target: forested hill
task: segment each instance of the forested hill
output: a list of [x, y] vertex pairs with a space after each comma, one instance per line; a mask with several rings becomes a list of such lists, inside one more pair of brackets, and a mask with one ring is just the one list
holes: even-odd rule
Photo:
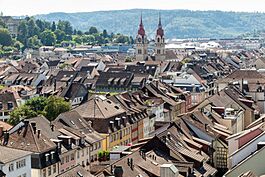
[[109, 32], [120, 33], [135, 36], [138, 26], [141, 12], [142, 12], [144, 25], [149, 38], [154, 36], [158, 21], [158, 15], [160, 11], [162, 17], [162, 21], [167, 38], [182, 38], [205, 37], [217, 38], [232, 37], [248, 32], [252, 32], [255, 30], [261, 30], [265, 29], [265, 13], [256, 13], [234, 12], [210, 11], [201, 11], [179, 10], [155, 10], [132, 9], [130, 10], [102, 11], [94, 12], [70, 13], [53, 13], [42, 15], [37, 15], [35, 17], [49, 21], [67, 20], [71, 22], [74, 28], [86, 31], [92, 26], [94, 26], [101, 30], [105, 29]]

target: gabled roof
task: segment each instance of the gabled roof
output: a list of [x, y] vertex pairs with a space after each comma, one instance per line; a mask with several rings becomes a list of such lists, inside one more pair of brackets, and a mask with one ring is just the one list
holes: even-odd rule
[[81, 117], [77, 111], [73, 110], [68, 112], [60, 114], [54, 121], [57, 127], [62, 127], [68, 131], [79, 136], [85, 136], [85, 139], [89, 142], [87, 143], [91, 143], [97, 142], [103, 139], [100, 134], [93, 129], [90, 123], [88, 123], [85, 119]]
[[126, 112], [120, 105], [116, 104], [104, 96], [93, 96], [89, 98], [87, 102], [74, 109], [76, 111], [84, 118], [107, 119], [117, 115], [118, 115], [122, 114]]
[[32, 154], [31, 152], [22, 150], [15, 149], [4, 146], [0, 146], [0, 163], [4, 164], [15, 161], [16, 160], [22, 158], [31, 154]]
[[[7, 145], [5, 146], [17, 149], [24, 150], [37, 153], [42, 153], [56, 148], [56, 144], [50, 140], [51, 139], [44, 135], [47, 129], [46, 129], [40, 125], [36, 128], [36, 132], [35, 133], [31, 123], [27, 123], [27, 120], [25, 124], [25, 122], [21, 122], [21, 124], [16, 125], [18, 126], [22, 126], [19, 128], [14, 132], [9, 135], [9, 139]], [[38, 135], [38, 128], [40, 131], [40, 135]], [[34, 123], [33, 119], [29, 121]], [[34, 119], [37, 120], [37, 118]]]
[[62, 173], [61, 173], [55, 177], [94, 177], [94, 176], [80, 165], [78, 165], [74, 167], [69, 169], [70, 170], [67, 170]]

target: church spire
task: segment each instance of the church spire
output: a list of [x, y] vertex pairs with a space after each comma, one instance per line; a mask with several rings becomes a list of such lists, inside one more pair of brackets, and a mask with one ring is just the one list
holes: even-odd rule
[[142, 19], [142, 11], [141, 13], [140, 22], [140, 26], [143, 26]]
[[142, 36], [145, 36], [145, 31], [142, 19], [142, 14], [141, 12], [140, 23], [138, 31], [138, 34]]
[[157, 32], [157, 35], [162, 36], [160, 37], [164, 36], [164, 31], [162, 27], [161, 19], [161, 15], [159, 11], [159, 20]]
[[161, 19], [161, 15], [159, 11], [159, 22], [158, 27], [162, 27]]

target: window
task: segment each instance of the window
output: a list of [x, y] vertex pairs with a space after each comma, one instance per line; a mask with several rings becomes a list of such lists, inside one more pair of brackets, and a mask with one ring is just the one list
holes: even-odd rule
[[3, 105], [1, 101], [0, 103], [0, 110], [4, 109], [3, 108]]
[[142, 54], [142, 50], [140, 49], [138, 49], [138, 54]]
[[43, 177], [46, 177], [46, 169], [43, 169]]
[[46, 163], [47, 162], [49, 161], [49, 154], [45, 154]]
[[53, 173], [56, 173], [57, 169], [56, 171], [56, 164], [54, 164], [53, 167]]
[[12, 162], [9, 166], [9, 172], [14, 171], [14, 164]]
[[110, 140], [108, 141], [112, 142], [112, 134], [109, 138]]
[[13, 103], [12, 102], [8, 102], [7, 104], [8, 108], [8, 110], [12, 110], [13, 108]]
[[54, 153], [56, 152], [52, 151], [51, 154], [51, 160], [55, 159], [54, 158]]
[[61, 160], [61, 164], [64, 164], [64, 157], [62, 157]]
[[71, 154], [71, 161], [74, 160], [74, 154], [75, 153]]
[[87, 149], [87, 156], [89, 153], [89, 146]]
[[23, 167], [26, 166], [26, 161], [24, 158], [23, 160], [17, 161], [16, 164], [16, 168], [18, 169]]
[[77, 152], [77, 157], [78, 159], [80, 155], [79, 154], [79, 149]]
[[66, 163], [70, 162], [69, 161], [69, 156], [66, 156]]
[[50, 176], [52, 172], [51, 169], [51, 167], [48, 167], [48, 176]]
[[98, 149], [102, 148], [101, 147], [101, 142], [98, 142]]

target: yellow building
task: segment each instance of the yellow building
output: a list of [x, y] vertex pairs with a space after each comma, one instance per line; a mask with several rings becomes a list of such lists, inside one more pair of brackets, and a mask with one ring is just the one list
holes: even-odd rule
[[105, 138], [102, 141], [102, 150], [109, 150], [113, 147], [119, 145], [127, 145], [131, 143], [131, 126], [127, 119], [126, 112], [121, 106], [108, 99], [104, 96], [93, 96], [85, 103], [75, 109], [86, 121], [91, 121], [91, 125], [99, 134]]

